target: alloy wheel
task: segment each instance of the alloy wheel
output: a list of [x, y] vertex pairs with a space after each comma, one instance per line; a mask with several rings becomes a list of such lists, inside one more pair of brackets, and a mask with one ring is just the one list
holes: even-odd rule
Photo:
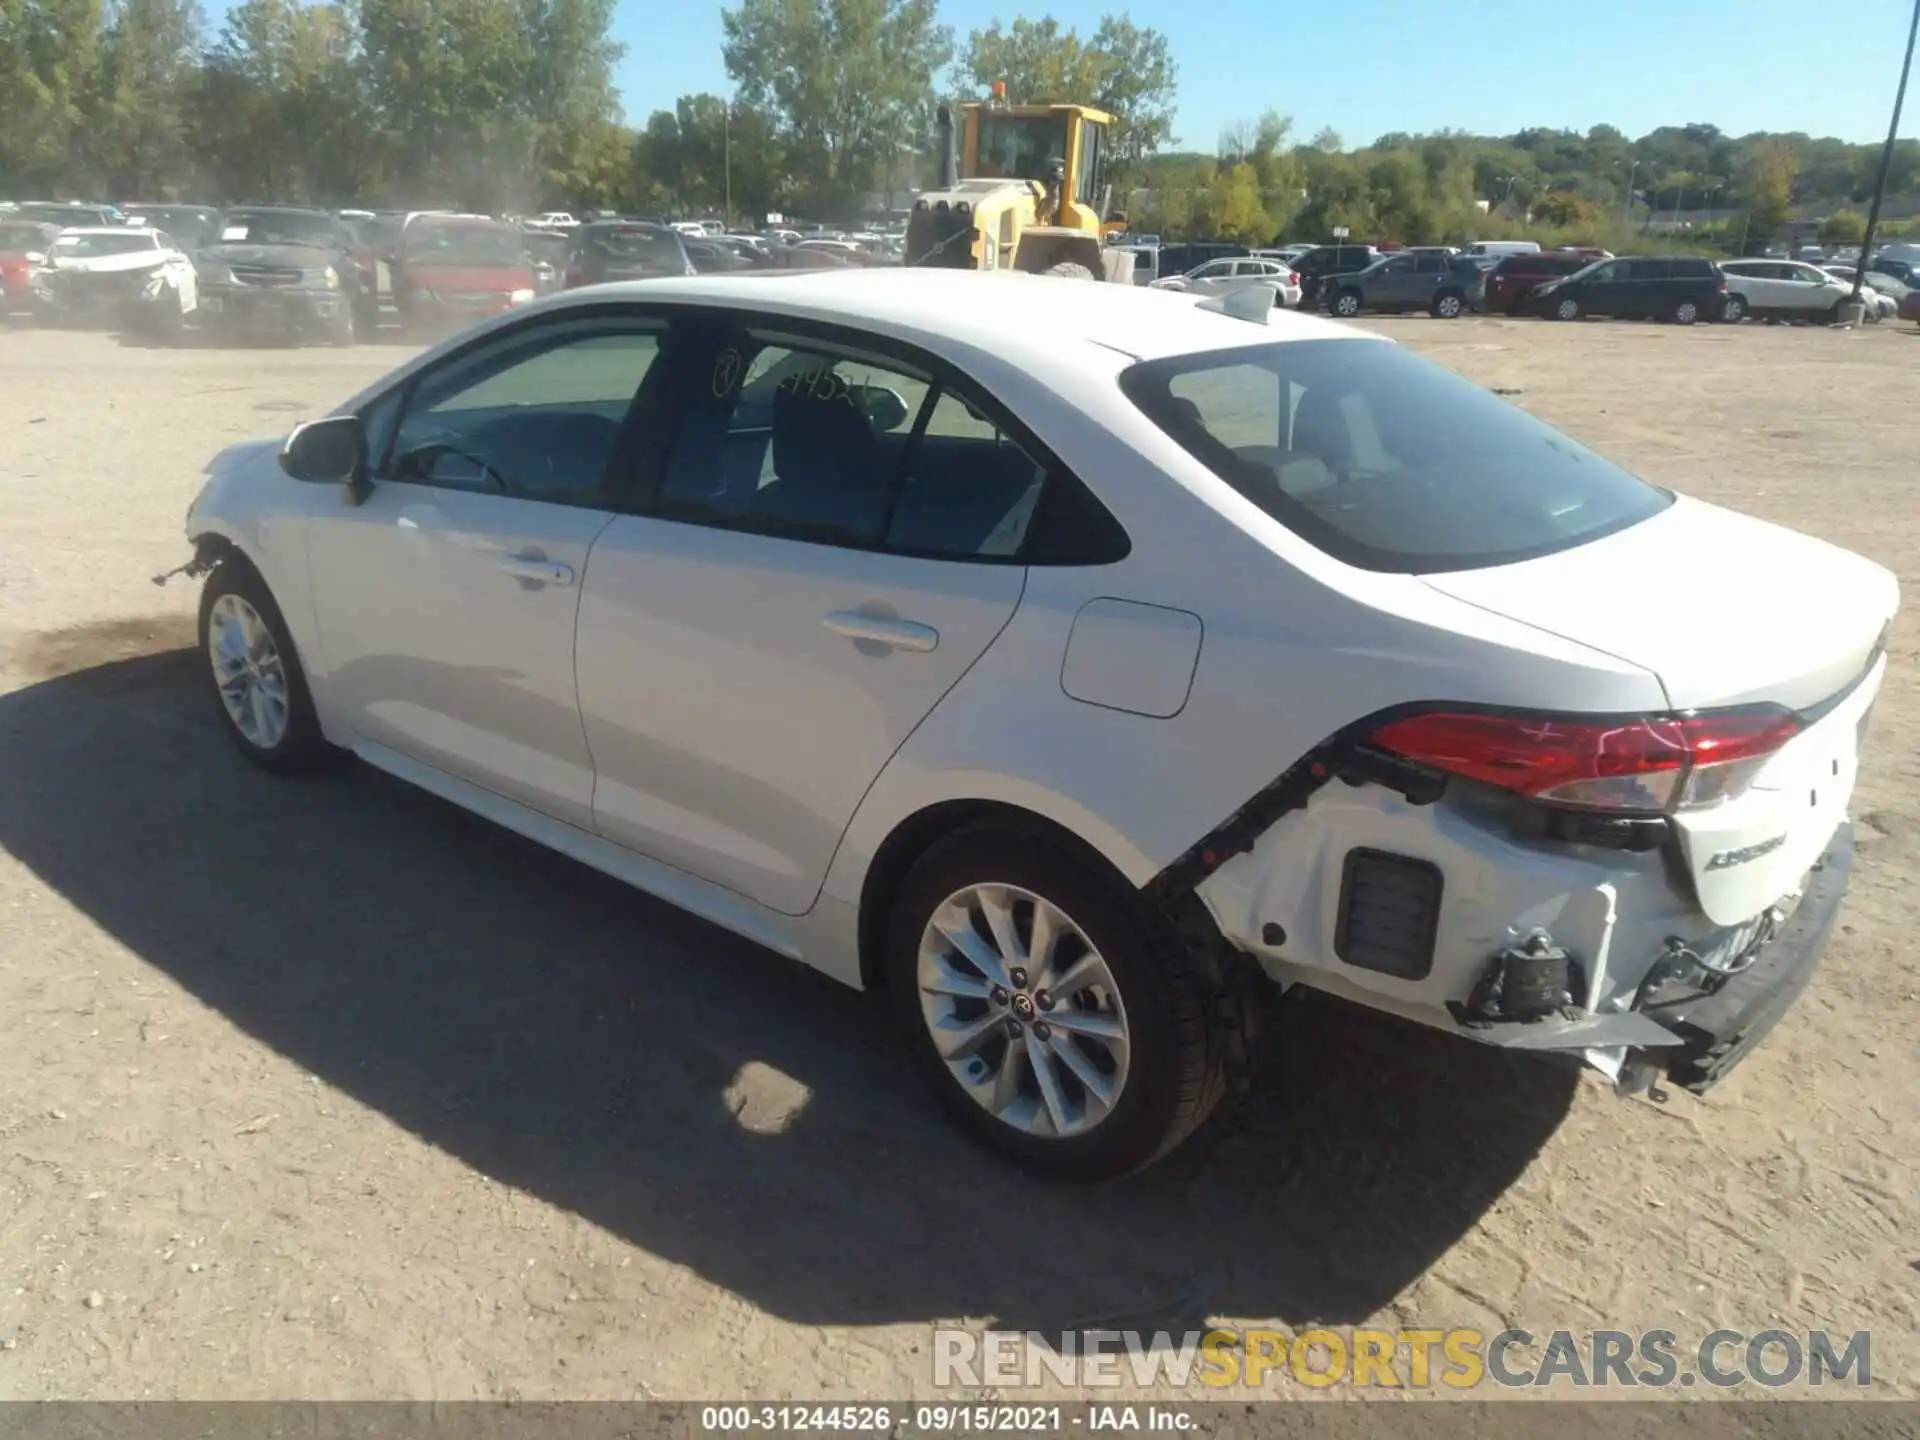
[[250, 744], [262, 750], [273, 750], [286, 736], [289, 718], [289, 691], [284, 665], [272, 632], [255, 608], [238, 594], [226, 593], [215, 599], [208, 616], [208, 651], [221, 700], [233, 725]]
[[916, 971], [921, 1015], [941, 1061], [973, 1101], [1012, 1129], [1040, 1138], [1069, 1138], [1095, 1129], [1112, 1113], [1127, 1084], [1130, 1054], [1128, 1016], [1112, 971], [1083, 928], [1059, 907], [1029, 890], [1002, 884], [974, 884], [956, 891], [934, 909], [920, 939]]

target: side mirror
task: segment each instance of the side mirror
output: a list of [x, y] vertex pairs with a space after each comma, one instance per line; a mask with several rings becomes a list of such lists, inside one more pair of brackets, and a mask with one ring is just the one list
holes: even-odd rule
[[860, 408], [874, 429], [881, 433], [892, 432], [907, 423], [912, 413], [904, 399], [898, 392], [886, 387], [869, 385], [860, 387], [859, 396]]
[[361, 485], [365, 445], [363, 428], [359, 417], [348, 415], [307, 422], [296, 427], [287, 438], [278, 458], [283, 471], [295, 480], [317, 483], [340, 483], [352, 486]]

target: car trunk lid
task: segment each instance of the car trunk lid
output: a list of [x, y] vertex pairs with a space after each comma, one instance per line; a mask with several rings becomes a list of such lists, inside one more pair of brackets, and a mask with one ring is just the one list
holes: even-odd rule
[[1895, 577], [1878, 565], [1822, 541], [1682, 497], [1660, 514], [1605, 538], [1545, 557], [1505, 566], [1425, 577], [1429, 587], [1644, 667], [1657, 674], [1675, 712], [1771, 704], [1799, 714], [1802, 728], [1761, 769], [1745, 793], [1719, 806], [1676, 813], [1673, 823], [1702, 908], [1715, 923], [1734, 924], [1752, 917], [1794, 889], [1843, 816], [1854, 784], [1861, 741], [1884, 667], [1884, 637], [1899, 600]]

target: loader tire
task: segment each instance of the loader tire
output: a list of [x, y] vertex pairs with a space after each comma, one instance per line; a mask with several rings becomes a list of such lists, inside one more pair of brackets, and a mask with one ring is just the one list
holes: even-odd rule
[[1047, 275], [1078, 279], [1093, 280], [1098, 278], [1090, 267], [1077, 262], [1063, 261], [1048, 267], [1043, 273]]

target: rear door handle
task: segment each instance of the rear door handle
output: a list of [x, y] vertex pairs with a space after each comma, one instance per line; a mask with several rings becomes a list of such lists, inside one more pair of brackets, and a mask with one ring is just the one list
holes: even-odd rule
[[835, 633], [857, 641], [867, 641], [895, 649], [921, 653], [932, 652], [938, 644], [938, 632], [931, 627], [912, 621], [886, 618], [853, 611], [832, 612], [822, 618], [822, 624]]
[[568, 565], [535, 557], [509, 555], [498, 560], [500, 569], [516, 578], [546, 585], [565, 587], [574, 584], [574, 571]]

